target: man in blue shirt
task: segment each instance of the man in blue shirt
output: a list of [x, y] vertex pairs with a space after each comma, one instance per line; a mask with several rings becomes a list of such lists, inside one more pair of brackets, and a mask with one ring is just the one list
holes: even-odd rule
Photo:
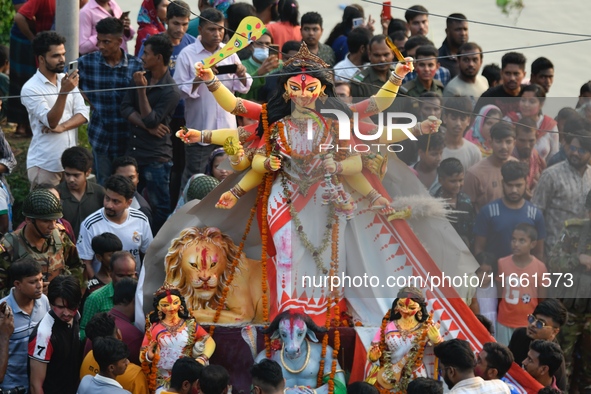
[[9, 270], [13, 285], [9, 295], [0, 301], [0, 304], [5, 302], [12, 311], [14, 316], [14, 330], [9, 340], [8, 357], [10, 361], [7, 367], [4, 379], [0, 379], [0, 389], [6, 391], [21, 386], [28, 392], [29, 384], [29, 377], [27, 371], [28, 350], [29, 336], [34, 328], [50, 309], [48, 299], [43, 293], [43, 276], [40, 264], [30, 257], [25, 257], [11, 265]]
[[511, 243], [511, 236], [516, 225], [522, 223], [527, 223], [535, 226], [538, 233], [538, 242], [532, 252], [535, 257], [543, 261], [543, 241], [546, 237], [546, 230], [542, 212], [534, 205], [525, 199], [526, 181], [529, 171], [528, 166], [524, 163], [513, 161], [508, 161], [501, 167], [503, 197], [493, 201], [482, 208], [477, 215], [474, 230], [475, 239], [474, 250], [475, 256], [484, 251], [492, 253], [498, 259], [512, 254]]
[[79, 87], [93, 108], [88, 129], [89, 141], [92, 147], [94, 158], [94, 167], [99, 185], [103, 185], [105, 180], [111, 175], [111, 162], [114, 158], [125, 155], [127, 148], [127, 143], [130, 138], [130, 123], [120, 115], [120, 106], [126, 91], [122, 89], [130, 86], [135, 72], [142, 70], [142, 64], [139, 59], [124, 52], [120, 47], [123, 37], [123, 23], [120, 19], [110, 17], [99, 21], [96, 26], [98, 51], [83, 56], [78, 59], [78, 66], [80, 78]]

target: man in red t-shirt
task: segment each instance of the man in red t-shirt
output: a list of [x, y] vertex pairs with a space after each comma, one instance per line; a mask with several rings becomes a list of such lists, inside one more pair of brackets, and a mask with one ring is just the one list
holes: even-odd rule
[[32, 41], [36, 34], [45, 31], [51, 30], [54, 24], [56, 9], [56, 0], [28, 0], [18, 11], [14, 18], [15, 23], [24, 35], [31, 41]]

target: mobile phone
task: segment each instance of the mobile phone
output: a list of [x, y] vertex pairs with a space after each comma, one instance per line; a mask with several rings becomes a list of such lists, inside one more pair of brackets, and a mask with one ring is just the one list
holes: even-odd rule
[[279, 49], [279, 45], [275, 44], [270, 44], [269, 47], [269, 55], [279, 55], [280, 51]]
[[68, 68], [68, 73], [70, 74], [78, 69], [78, 61], [73, 61], [69, 63]]
[[130, 11], [126, 11], [125, 13], [124, 11], [119, 19], [122, 19], [128, 17], [130, 13]]
[[362, 26], [364, 21], [363, 18], [355, 18], [352, 20], [353, 26], [353, 28], [357, 27]]
[[389, 19], [393, 18], [391, 16], [391, 3], [390, 1], [386, 1], [384, 2], [383, 3], [382, 16], [385, 18]]
[[227, 65], [217, 66], [218, 75], [219, 74], [228, 74], [235, 73], [237, 70], [237, 65], [235, 64], [229, 64], [231, 65]]

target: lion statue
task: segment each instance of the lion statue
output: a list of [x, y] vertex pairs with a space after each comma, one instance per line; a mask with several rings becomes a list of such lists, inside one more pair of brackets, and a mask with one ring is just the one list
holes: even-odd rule
[[222, 234], [219, 229], [211, 227], [201, 228], [191, 227], [183, 230], [172, 242], [165, 259], [166, 282], [180, 289], [193, 316], [201, 323], [213, 322], [215, 312], [221, 301], [223, 290], [227, 285], [231, 267], [235, 259], [239, 259], [217, 324], [259, 323], [263, 321], [262, 293], [262, 275], [261, 266], [258, 261], [246, 258], [244, 254], [238, 257], [238, 248], [228, 235]]

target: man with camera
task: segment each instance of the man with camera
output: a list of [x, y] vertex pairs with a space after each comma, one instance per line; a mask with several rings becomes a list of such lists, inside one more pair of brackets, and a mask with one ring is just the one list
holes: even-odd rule
[[83, 97], [77, 87], [79, 80], [77, 70], [65, 75], [65, 38], [52, 31], [46, 31], [38, 34], [33, 41], [33, 48], [39, 67], [36, 73], [24, 85], [21, 91], [21, 100], [28, 112], [33, 136], [27, 155], [27, 171], [32, 190], [38, 184], [48, 183], [57, 186], [61, 181], [63, 170], [60, 159], [63, 152], [68, 148], [76, 145], [78, 126], [86, 123], [89, 118], [89, 108], [85, 105]]
[[[186, 127], [201, 130], [212, 130], [237, 127], [235, 114], [227, 113], [215, 100], [212, 93], [220, 84], [212, 84], [208, 86], [196, 76], [195, 63], [202, 61], [224, 46], [222, 42], [225, 33], [223, 13], [214, 8], [208, 8], [200, 14], [199, 35], [196, 41], [182, 50], [177, 59], [175, 67], [174, 79], [177, 83], [181, 93], [181, 98], [185, 99], [185, 111]], [[254, 81], [241, 63], [238, 55], [234, 54], [225, 58], [218, 63], [215, 70], [219, 75], [219, 79], [231, 92], [247, 93]], [[217, 146], [209, 144], [206, 140], [195, 144], [185, 145], [185, 167], [181, 183], [181, 190], [192, 175], [199, 173], [204, 173], [209, 156]]]

